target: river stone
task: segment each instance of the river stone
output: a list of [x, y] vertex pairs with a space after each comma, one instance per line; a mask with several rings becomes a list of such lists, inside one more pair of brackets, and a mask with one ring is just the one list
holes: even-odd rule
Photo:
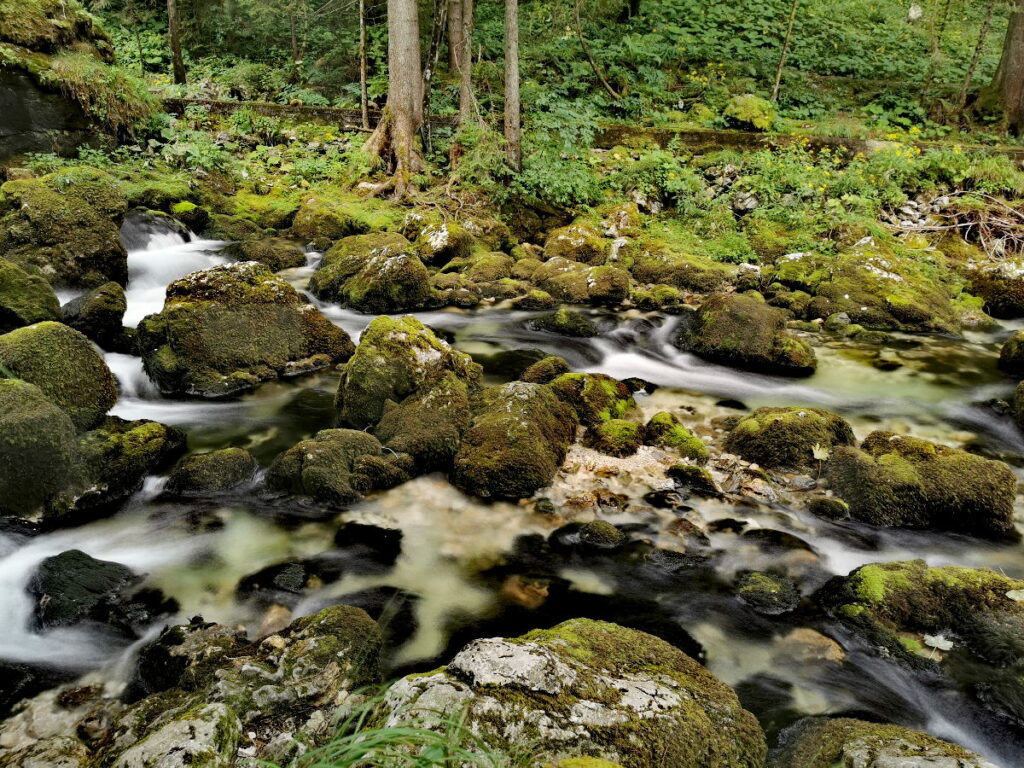
[[902, 726], [874, 723], [847, 718], [834, 719], [814, 717], [804, 719], [785, 730], [780, 737], [781, 746], [771, 754], [768, 768], [832, 768], [837, 765], [852, 768], [998, 768], [992, 762], [955, 744]]
[[607, 239], [597, 230], [584, 224], [575, 224], [555, 229], [549, 233], [544, 246], [544, 259], [559, 257], [578, 262], [596, 266], [604, 265], [611, 249], [611, 241]]
[[0, 517], [10, 515], [28, 516], [35, 512], [54, 494], [65, 487], [69, 473], [77, 462], [75, 427], [69, 416], [45, 397], [38, 387], [20, 380], [0, 379]]
[[76, 167], [62, 170], [37, 178], [8, 181], [0, 187], [0, 251], [8, 260], [37, 267], [52, 284], [91, 287], [112, 281], [127, 284], [127, 254], [121, 243], [119, 230], [128, 208], [127, 200], [115, 179], [104, 171], [92, 168]]
[[165, 488], [166, 492], [173, 495], [186, 495], [225, 492], [243, 485], [252, 479], [258, 468], [257, 462], [247, 450], [240, 448], [227, 448], [206, 453], [194, 454], [183, 458], [172, 470]]
[[1016, 377], [1024, 376], [1024, 330], [1015, 332], [1001, 347], [998, 363], [1000, 369]]
[[0, 258], [0, 333], [5, 333], [24, 326], [49, 320], [59, 320], [61, 315], [60, 306], [53, 289], [47, 281], [33, 270], [26, 270], [11, 262]]
[[636, 403], [628, 386], [622, 382], [604, 374], [594, 373], [567, 373], [559, 376], [550, 382], [550, 387], [561, 400], [573, 408], [583, 425], [590, 427], [612, 419], [624, 418], [636, 410]]
[[532, 319], [529, 324], [535, 329], [569, 337], [588, 338], [597, 336], [600, 332], [594, 322], [585, 313], [562, 308], [551, 313]]
[[815, 600], [848, 629], [862, 637], [871, 651], [927, 675], [945, 674], [997, 716], [1019, 728], [1024, 726], [1024, 677], [1015, 671], [1024, 668], [1024, 603], [1017, 598], [1024, 594], [1024, 581], [1010, 578], [991, 570], [951, 566], [930, 567], [920, 560], [865, 565], [845, 576], [832, 578], [815, 596]]
[[305, 266], [307, 260], [305, 250], [297, 242], [283, 238], [247, 239], [230, 245], [224, 251], [224, 255], [239, 261], [253, 261], [261, 263], [268, 267], [271, 271], [277, 272], [286, 269]]
[[108, 282], [65, 304], [61, 309], [61, 313], [63, 322], [83, 334], [104, 349], [119, 352], [130, 352], [130, 346], [123, 327], [123, 318], [127, 308], [126, 296], [122, 287], [114, 282]]
[[310, 278], [309, 291], [319, 298], [329, 301], [341, 301], [343, 287], [349, 279], [357, 275], [370, 258], [380, 255], [391, 256], [409, 252], [411, 245], [407, 239], [400, 234], [387, 232], [380, 232], [345, 237], [338, 241], [325, 252], [316, 271]]
[[6, 369], [7, 375], [22, 379], [39, 387], [45, 396], [67, 413], [79, 430], [86, 430], [98, 425], [117, 400], [118, 392], [116, 380], [103, 359], [85, 336], [65, 325], [55, 322], [44, 322], [15, 330], [0, 336], [0, 371]]
[[787, 333], [785, 312], [768, 305], [758, 296], [746, 294], [717, 294], [706, 299], [688, 324], [684, 322], [675, 341], [676, 346], [714, 362], [757, 372], [793, 376], [806, 376], [813, 373], [817, 364], [814, 352], [808, 343]]
[[196, 272], [169, 284], [163, 312], [145, 317], [139, 326], [139, 342], [147, 372], [165, 394], [216, 398], [234, 395], [257, 386], [260, 382], [322, 369], [353, 354], [353, 344], [345, 331], [335, 326], [313, 306], [304, 303], [293, 287], [257, 262], [243, 262]]
[[269, 488], [309, 497], [328, 504], [344, 507], [358, 500], [372, 486], [368, 478], [357, 470], [357, 462], [363, 456], [381, 456], [382, 448], [376, 437], [358, 430], [342, 429], [323, 430], [310, 439], [302, 441], [278, 456], [268, 470], [266, 482]]
[[[808, 469], [827, 459], [831, 450], [837, 445], [851, 445], [855, 442], [852, 427], [841, 417], [819, 408], [768, 407], [758, 409], [738, 423], [726, 438], [726, 449], [748, 460], [769, 468]], [[820, 456], [814, 456], [817, 449]]]
[[848, 446], [837, 446], [826, 466], [828, 482], [837, 495], [849, 504], [851, 517], [874, 525], [923, 529], [957, 531], [987, 538], [1016, 540], [1021, 537], [1013, 523], [1013, 506], [1017, 488], [1016, 476], [1006, 464], [918, 438], [877, 431], [870, 434], [859, 448]]
[[560, 402], [549, 387], [525, 382], [513, 382], [500, 387], [489, 387], [481, 392], [472, 423], [464, 435], [454, 462], [452, 482], [466, 493], [489, 499], [517, 499], [527, 497], [551, 482], [575, 436], [577, 420], [571, 408]]
[[529, 743], [539, 765], [571, 758], [590, 757], [616, 762], [627, 768], [759, 768], [764, 765], [766, 749], [763, 733], [753, 716], [741, 708], [734, 692], [680, 650], [651, 635], [602, 622], [576, 618], [549, 630], [539, 630], [514, 640], [495, 638], [474, 641], [457, 654], [449, 665], [431, 674], [405, 677], [387, 690], [384, 726], [414, 725], [440, 727], [440, 717], [464, 712], [468, 727], [488, 745], [510, 751]]
[[971, 292], [985, 300], [985, 310], [994, 317], [1008, 319], [1024, 316], [1024, 259], [1018, 258], [1009, 259], [996, 265], [980, 269], [972, 273], [971, 282]]

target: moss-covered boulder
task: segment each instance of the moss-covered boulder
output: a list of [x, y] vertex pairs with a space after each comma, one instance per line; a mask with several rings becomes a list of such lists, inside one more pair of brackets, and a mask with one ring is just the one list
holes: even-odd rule
[[416, 252], [425, 264], [440, 265], [455, 259], [461, 259], [469, 255], [475, 243], [475, 239], [469, 230], [457, 223], [437, 220], [430, 222], [420, 228], [414, 244]]
[[676, 451], [685, 458], [690, 459], [700, 464], [706, 463], [709, 457], [708, 449], [700, 438], [687, 428], [672, 414], [668, 412], [660, 412], [653, 415], [644, 428], [643, 437], [645, 444]]
[[574, 409], [581, 423], [589, 427], [611, 419], [618, 419], [632, 412], [637, 406], [628, 385], [604, 374], [566, 373], [553, 380], [550, 385], [558, 397]]
[[643, 443], [644, 430], [641, 424], [620, 419], [611, 419], [590, 427], [587, 431], [584, 442], [586, 446], [603, 453], [617, 457], [625, 457], [635, 454]]
[[524, 370], [520, 377], [522, 381], [540, 384], [547, 384], [562, 375], [571, 372], [568, 364], [563, 358], [555, 356], [548, 356], [534, 363]]
[[662, 285], [680, 290], [707, 293], [723, 289], [733, 278], [736, 268], [716, 262], [699, 253], [697, 248], [690, 249], [674, 242], [669, 238], [648, 235], [628, 241], [621, 249], [616, 263], [628, 270], [636, 282], [642, 285]]
[[833, 578], [816, 594], [816, 600], [832, 615], [863, 638], [876, 652], [912, 669], [947, 675], [976, 697], [988, 709], [1019, 727], [1024, 724], [1024, 600], [1024, 581], [1010, 578], [991, 570], [950, 566], [930, 567], [920, 560], [865, 565], [846, 576]]
[[173, 495], [188, 495], [225, 492], [242, 486], [252, 480], [258, 468], [257, 462], [247, 450], [240, 448], [226, 448], [205, 453], [193, 454], [180, 460], [172, 471], [165, 487], [166, 492]]
[[758, 409], [738, 422], [726, 439], [726, 449], [748, 460], [769, 468], [805, 469], [814, 467], [827, 458], [834, 447], [842, 445], [846, 446], [854, 444], [854, 435], [850, 426], [842, 417], [821, 409], [790, 407], [768, 407]]
[[760, 297], [746, 294], [719, 294], [706, 299], [689, 323], [684, 323], [675, 341], [676, 345], [711, 361], [758, 372], [795, 376], [808, 376], [816, 369], [816, 357], [810, 345], [786, 332], [786, 316], [782, 311], [768, 305]]
[[405, 253], [391, 255], [380, 253], [370, 257], [358, 272], [346, 281], [339, 290], [339, 301], [357, 310], [372, 314], [394, 313], [417, 310], [440, 306], [441, 302], [431, 285], [429, 271], [416, 255]]
[[342, 301], [342, 290], [346, 282], [359, 273], [370, 259], [376, 256], [393, 256], [410, 252], [411, 245], [407, 239], [400, 234], [387, 232], [380, 232], [345, 237], [335, 243], [325, 253], [316, 271], [310, 279], [309, 289], [315, 296], [330, 301]]
[[813, 717], [804, 719], [782, 732], [780, 747], [772, 752], [768, 761], [769, 768], [833, 768], [837, 766], [856, 766], [860, 768], [888, 768], [898, 766], [910, 768], [997, 768], [992, 762], [953, 743], [901, 726], [869, 722], [850, 718], [825, 718]]
[[544, 245], [544, 259], [558, 257], [594, 266], [604, 265], [611, 250], [611, 241], [603, 237], [602, 233], [585, 224], [574, 224], [553, 230], [549, 233]]
[[38, 178], [10, 181], [0, 186], [0, 252], [10, 261], [35, 267], [53, 284], [90, 287], [113, 281], [123, 285], [127, 283], [127, 255], [120, 241], [120, 225], [128, 209], [128, 204], [115, 179], [105, 172], [90, 168], [69, 168]]
[[382, 450], [380, 442], [373, 436], [357, 430], [339, 429], [324, 430], [286, 450], [275, 459], [268, 471], [266, 481], [269, 488], [309, 497], [327, 504], [344, 507], [359, 499], [363, 492], [371, 489], [367, 478], [356, 471], [358, 460], [364, 456], [381, 456]]
[[253, 262], [243, 262], [196, 272], [169, 284], [163, 312], [145, 317], [139, 326], [139, 343], [147, 373], [165, 394], [197, 396], [212, 398], [230, 396], [255, 387], [262, 381], [322, 369], [351, 355], [354, 347], [349, 337], [312, 306], [304, 304], [295, 289], [263, 265]]
[[494, 638], [474, 641], [456, 655], [448, 666], [430, 674], [409, 676], [395, 683], [387, 692], [385, 724], [394, 727], [409, 721], [440, 725], [443, 717], [464, 713], [470, 729], [487, 743], [508, 752], [525, 743], [531, 744], [537, 764], [557, 763], [563, 759], [594, 758], [618, 763], [626, 768], [764, 768], [766, 747], [763, 733], [753, 715], [742, 709], [734, 692], [680, 650], [651, 635], [606, 623], [577, 618], [549, 630], [539, 630], [513, 640]]
[[316, 195], [310, 195], [302, 200], [291, 224], [291, 231], [296, 237], [319, 244], [336, 240], [348, 236], [366, 233], [371, 229], [366, 222], [356, 215], [348, 203]]
[[65, 325], [54, 322], [45, 322], [15, 330], [0, 337], [0, 375], [22, 379], [39, 387], [45, 396], [68, 414], [79, 431], [97, 426], [119, 397], [116, 380], [101, 356], [85, 336]]
[[1000, 369], [1013, 376], [1024, 377], [1024, 331], [1017, 331], [1001, 346], [998, 364]]
[[585, 313], [564, 308], [532, 319], [528, 323], [535, 329], [564, 336], [580, 338], [596, 337], [599, 333], [597, 326]]
[[971, 273], [971, 291], [984, 301], [986, 311], [994, 317], [1010, 319], [1024, 316], [1024, 259], [1014, 258], [990, 267], [979, 269]]
[[123, 318], [127, 308], [127, 303], [124, 290], [118, 283], [108, 282], [65, 304], [61, 309], [62, 319], [64, 323], [77, 330], [106, 350], [124, 352], [129, 351], [130, 343], [123, 327]]
[[230, 258], [240, 261], [253, 261], [261, 263], [268, 267], [271, 271], [277, 272], [286, 269], [305, 266], [307, 260], [305, 251], [299, 243], [286, 238], [272, 237], [273, 238], [247, 239], [233, 244], [224, 249], [224, 254]]
[[880, 431], [871, 433], [859, 448], [844, 446], [836, 447], [826, 467], [828, 482], [837, 495], [850, 505], [850, 513], [853, 518], [879, 526], [957, 531], [987, 538], [1016, 540], [1020, 537], [1013, 523], [1013, 505], [1017, 487], [1016, 477], [1007, 465], [925, 440]]
[[758, 571], [746, 571], [738, 574], [735, 589], [738, 599], [756, 612], [764, 615], [773, 616], [788, 613], [796, 609], [801, 599], [801, 594], [796, 584], [784, 576], [774, 573]]
[[28, 325], [49, 320], [59, 320], [61, 315], [59, 302], [50, 284], [33, 268], [23, 269], [13, 262], [0, 259], [0, 334]]
[[30, 516], [66, 484], [68, 475], [77, 464], [77, 449], [74, 425], [69, 416], [49, 400], [38, 387], [20, 380], [0, 379], [0, 515]]
[[337, 392], [337, 402], [340, 422], [361, 429], [376, 424], [384, 414], [387, 401], [397, 404], [418, 391], [429, 389], [428, 383], [438, 380], [447, 372], [452, 372], [459, 379], [468, 383], [479, 381], [481, 369], [466, 355], [455, 350], [413, 316], [399, 318], [376, 317], [363, 333], [358, 347], [346, 367]]
[[457, 487], [470, 494], [489, 499], [517, 499], [527, 497], [550, 483], [564, 459], [567, 448], [575, 437], [577, 420], [572, 410], [557, 398], [548, 386], [524, 382], [513, 382], [500, 387], [491, 387], [483, 390], [475, 407], [473, 421], [464, 435], [454, 462], [452, 480]]

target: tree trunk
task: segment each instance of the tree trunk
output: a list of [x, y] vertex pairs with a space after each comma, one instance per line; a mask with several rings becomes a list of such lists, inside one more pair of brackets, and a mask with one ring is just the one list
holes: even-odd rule
[[460, 77], [459, 104], [459, 123], [465, 125], [472, 117], [474, 107], [472, 89], [472, 40], [474, 21], [474, 11], [473, 0], [462, 0], [461, 16], [462, 24], [460, 39], [459, 73]]
[[[962, 119], [967, 102], [969, 90], [989, 32], [997, 0], [989, 0], [986, 16], [980, 29], [974, 53], [963, 82], [957, 104], [957, 115]], [[1008, 47], [1010, 43], [1010, 31], [1013, 27], [1012, 20], [1008, 32], [1007, 43]], [[1020, 85], [1018, 81], [1017, 85], [1019, 90]]]
[[791, 44], [793, 30], [799, 4], [799, 0], [793, 0], [788, 21], [786, 33], [781, 51], [773, 87], [771, 102], [777, 102], [782, 80], [784, 68]]
[[394, 175], [378, 192], [393, 186], [396, 198], [403, 198], [409, 193], [412, 176], [422, 168], [422, 162], [416, 141], [423, 115], [422, 106], [423, 99], [418, 10], [417, 0], [388, 0], [388, 51], [389, 89], [385, 112], [380, 123], [365, 145], [365, 149], [368, 154], [391, 159]]
[[422, 90], [423, 96], [422, 112], [425, 117], [421, 125], [421, 134], [424, 151], [428, 153], [432, 150], [432, 137], [430, 129], [430, 108], [432, 81], [439, 61], [441, 44], [446, 31], [448, 4], [447, 0], [434, 0], [432, 16], [432, 28], [429, 48], [422, 74], [423, 80]]
[[463, 48], [462, 32], [463, 34], [462, 0], [449, 0], [447, 26], [448, 24], [449, 71], [455, 73], [461, 73], [461, 56]]
[[581, 6], [583, 0], [576, 0], [574, 8], [575, 22], [575, 28], [581, 49], [591, 68], [609, 95], [615, 100], [620, 100], [621, 96], [611, 85], [606, 78], [590, 52], [589, 47], [583, 34], [580, 10]]
[[1007, 130], [1017, 136], [1024, 135], [1024, 5], [1019, 3], [1014, 6], [1010, 19], [1001, 59], [993, 85], [993, 89], [998, 98], [1005, 118]]
[[504, 131], [506, 142], [506, 152], [509, 165], [517, 172], [522, 169], [521, 141], [520, 88], [519, 63], [519, 39], [518, 0], [505, 0], [505, 61], [504, 84]]
[[366, 18], [365, 0], [359, 0], [359, 57], [360, 79], [360, 102], [362, 127], [369, 130], [369, 124], [367, 74], [367, 41]]
[[186, 84], [186, 73], [182, 56], [180, 37], [179, 22], [176, 0], [167, 0], [168, 22], [169, 39], [172, 57], [173, 75], [175, 84]]

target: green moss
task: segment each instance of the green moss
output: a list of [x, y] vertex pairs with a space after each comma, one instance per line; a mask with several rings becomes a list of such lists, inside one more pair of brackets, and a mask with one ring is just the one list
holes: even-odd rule
[[551, 386], [557, 396], [572, 407], [576, 412], [581, 423], [587, 426], [594, 426], [604, 421], [621, 418], [637, 407], [632, 394], [627, 386], [614, 378], [601, 374], [565, 373], [551, 382]]
[[474, 259], [465, 274], [470, 281], [478, 283], [489, 282], [511, 277], [513, 264], [512, 258], [502, 253], [491, 252]]
[[776, 117], [775, 105], [768, 101], [753, 94], [734, 95], [725, 108], [723, 114], [728, 121], [736, 127], [748, 130], [755, 130], [765, 132], [773, 129]]
[[56, 320], [60, 318], [60, 305], [54, 292], [48, 282], [33, 270], [26, 271], [11, 262], [0, 260], [0, 334], [31, 324], [48, 320]]
[[226, 256], [239, 261], [254, 261], [264, 264], [272, 271], [276, 272], [286, 269], [300, 267], [306, 265], [306, 254], [302, 247], [294, 241], [283, 238], [267, 238], [265, 239], [250, 239], [230, 245], [224, 252]]
[[612, 419], [595, 425], [588, 429], [585, 442], [587, 446], [603, 453], [618, 457], [625, 457], [635, 454], [643, 442], [643, 428], [639, 424], [619, 419]]
[[530, 383], [545, 384], [570, 371], [568, 364], [564, 359], [556, 356], [549, 356], [529, 366], [521, 375], [519, 379]]
[[701, 464], [705, 463], [709, 457], [709, 452], [702, 440], [681, 424], [673, 414], [666, 412], [659, 412], [652, 417], [644, 428], [644, 443], [677, 451], [684, 457]]
[[190, 455], [182, 460], [175, 466], [164, 489], [170, 494], [180, 494], [218, 492], [229, 490], [245, 483], [252, 479], [257, 469], [256, 461], [249, 452], [241, 448], [227, 448], [206, 453]]
[[1024, 377], [1024, 331], [1017, 331], [1004, 343], [1000, 351], [999, 362], [999, 368], [1012, 375], [1020, 377]]
[[366, 455], [379, 456], [383, 452], [379, 441], [371, 435], [357, 430], [330, 429], [319, 432], [312, 438], [301, 442], [279, 455], [274, 461], [267, 473], [267, 485], [271, 488], [309, 497], [331, 505], [344, 507], [361, 498], [361, 490], [366, 490], [364, 481], [353, 471], [359, 458]]
[[335, 243], [325, 254], [316, 272], [310, 280], [310, 291], [318, 297], [334, 301], [342, 300], [344, 284], [359, 273], [372, 257], [384, 255], [391, 256], [409, 252], [411, 245], [403, 236], [395, 233], [384, 232], [345, 237]]
[[339, 291], [339, 301], [357, 310], [374, 314], [394, 313], [422, 309], [439, 305], [439, 298], [431, 287], [429, 271], [416, 255], [404, 253], [395, 255], [378, 253], [371, 256], [357, 273], [346, 281]]
[[585, 313], [562, 308], [552, 313], [529, 320], [530, 325], [536, 329], [565, 336], [580, 338], [587, 338], [597, 336], [599, 332], [595, 323]]
[[604, 238], [599, 231], [585, 224], [579, 223], [553, 230], [548, 234], [544, 247], [545, 260], [558, 257], [572, 261], [597, 266], [604, 264], [611, 250], [611, 241]]
[[803, 469], [815, 467], [828, 456], [835, 445], [853, 445], [854, 436], [849, 424], [841, 417], [821, 409], [789, 407], [785, 408], [761, 408], [739, 422], [730, 433], [726, 441], [727, 450], [769, 468], [782, 467]]

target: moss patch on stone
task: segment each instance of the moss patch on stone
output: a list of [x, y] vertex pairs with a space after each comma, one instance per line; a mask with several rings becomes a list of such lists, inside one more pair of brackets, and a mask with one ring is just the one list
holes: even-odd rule
[[727, 450], [768, 468], [781, 467], [803, 469], [815, 467], [821, 459], [815, 456], [815, 451], [826, 457], [835, 446], [854, 444], [854, 434], [849, 424], [838, 415], [816, 408], [770, 407], [758, 409], [738, 423], [729, 434], [726, 441]]
[[604, 421], [621, 418], [637, 408], [632, 393], [624, 383], [604, 374], [568, 373], [560, 376], [551, 382], [550, 386], [558, 397], [574, 409], [581, 423], [587, 426], [594, 426]]
[[683, 425], [679, 421], [673, 414], [666, 412], [658, 412], [649, 420], [644, 429], [644, 442], [649, 445], [670, 449], [676, 451], [682, 456], [701, 464], [705, 463], [709, 457], [709, 451], [701, 439]]

